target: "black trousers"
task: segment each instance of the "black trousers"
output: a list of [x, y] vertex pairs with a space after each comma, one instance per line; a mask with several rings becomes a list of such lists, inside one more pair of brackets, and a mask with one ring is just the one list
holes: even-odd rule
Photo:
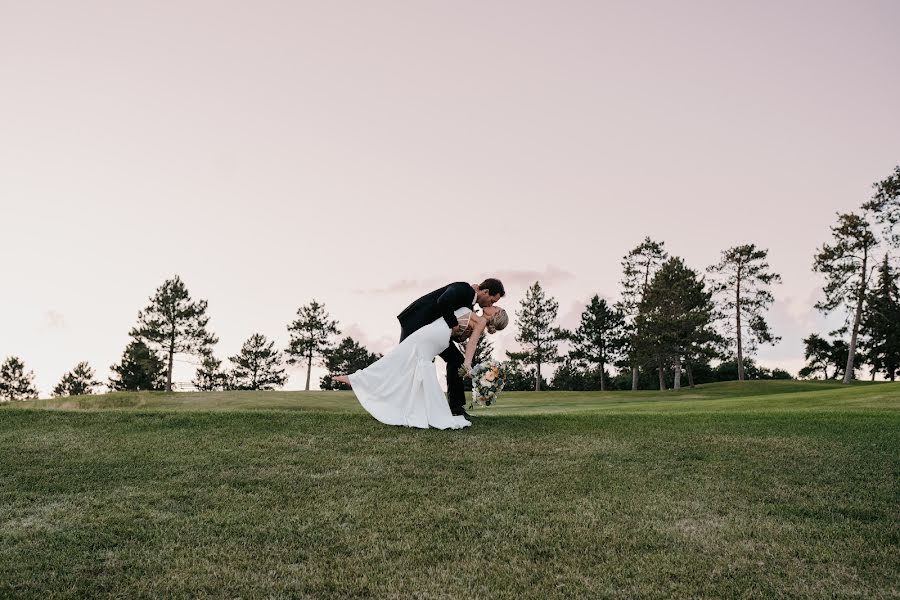
[[[463, 365], [464, 357], [455, 344], [451, 341], [446, 349], [438, 355], [446, 362], [446, 375], [448, 404], [452, 412], [458, 412], [464, 408], [465, 400], [465, 394], [463, 378], [459, 373], [459, 369]], [[401, 326], [401, 342], [416, 330], [409, 330]]]

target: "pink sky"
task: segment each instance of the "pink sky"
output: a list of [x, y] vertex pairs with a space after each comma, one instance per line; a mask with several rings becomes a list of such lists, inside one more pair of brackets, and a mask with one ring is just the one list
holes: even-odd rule
[[[782, 344], [760, 351], [761, 363], [796, 371], [802, 364], [802, 336], [830, 327], [812, 307], [822, 282], [811, 272], [812, 254], [827, 239], [835, 211], [854, 211], [900, 160], [900, 42], [896, 33], [900, 2], [327, 2], [0, 2], [0, 279], [0, 358], [18, 354], [35, 373], [42, 396], [78, 361], [89, 360], [104, 381], [125, 346], [138, 311], [161, 282], [178, 272], [196, 297], [209, 300], [210, 327], [222, 338], [215, 354], [224, 359], [255, 331], [287, 346], [286, 323], [312, 297], [324, 302], [346, 331], [383, 352], [400, 334], [395, 316], [411, 299], [445, 282], [498, 273], [511, 291], [504, 305], [512, 310], [536, 277], [559, 302], [562, 325], [573, 326], [591, 294], [617, 298], [621, 256], [646, 235], [665, 241], [670, 252], [702, 270], [726, 247], [751, 242], [769, 249], [772, 266], [784, 276], [771, 317]], [[293, 369], [287, 389], [302, 388], [305, 375]], [[498, 336], [499, 348], [513, 347], [514, 330]], [[189, 381], [191, 365], [181, 364], [175, 378]]]

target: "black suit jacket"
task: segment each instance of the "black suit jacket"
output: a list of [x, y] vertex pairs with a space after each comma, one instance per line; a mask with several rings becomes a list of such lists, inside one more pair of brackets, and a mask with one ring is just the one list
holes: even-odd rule
[[414, 301], [398, 315], [398, 319], [404, 332], [407, 335], [433, 322], [442, 317], [451, 329], [458, 324], [454, 311], [463, 307], [474, 308], [475, 291], [469, 283], [461, 282], [456, 282], [433, 291]]

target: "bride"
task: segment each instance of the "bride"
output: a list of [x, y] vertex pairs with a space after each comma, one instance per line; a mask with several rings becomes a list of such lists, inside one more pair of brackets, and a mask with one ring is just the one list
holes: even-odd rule
[[430, 324], [415, 331], [379, 360], [363, 370], [348, 375], [338, 376], [334, 380], [351, 386], [361, 405], [376, 419], [384, 424], [423, 428], [458, 429], [472, 424], [463, 416], [456, 416], [451, 413], [447, 400], [439, 385], [433, 359], [448, 347], [451, 339], [459, 341], [468, 336], [463, 365], [470, 372], [477, 342], [483, 332], [493, 333], [506, 327], [509, 320], [507, 314], [501, 307], [484, 307], [482, 317], [467, 308], [456, 309], [457, 327], [451, 329], [443, 318], [439, 318]]

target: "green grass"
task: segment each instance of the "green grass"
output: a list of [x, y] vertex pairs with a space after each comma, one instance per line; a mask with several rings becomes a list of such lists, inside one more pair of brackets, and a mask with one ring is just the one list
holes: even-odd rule
[[900, 586], [900, 384], [861, 384], [848, 387], [819, 382], [747, 382], [711, 385], [677, 392], [506, 394], [465, 431], [425, 431], [381, 426], [360, 410], [351, 394], [286, 392], [182, 394], [122, 394], [33, 402], [0, 408], [0, 597], [306, 597], [310, 598], [833, 597], [897, 598]]

